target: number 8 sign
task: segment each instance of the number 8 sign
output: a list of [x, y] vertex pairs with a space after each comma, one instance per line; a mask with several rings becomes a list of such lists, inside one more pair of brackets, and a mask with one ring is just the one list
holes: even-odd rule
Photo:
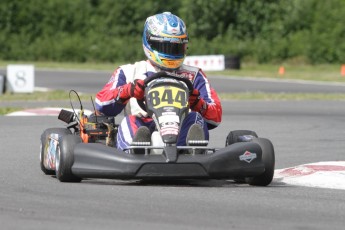
[[34, 66], [32, 65], [8, 65], [7, 68], [7, 72], [8, 88], [10, 92], [19, 93], [32, 93], [34, 90]]

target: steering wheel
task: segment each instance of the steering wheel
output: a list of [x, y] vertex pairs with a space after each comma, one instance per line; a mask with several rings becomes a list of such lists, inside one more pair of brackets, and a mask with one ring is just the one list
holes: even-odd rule
[[[149, 83], [154, 80], [160, 78], [169, 78], [177, 80], [184, 82], [187, 86], [189, 90], [190, 94], [191, 94], [194, 88], [192, 83], [189, 79], [182, 77], [177, 76], [168, 74], [168, 73], [161, 71], [162, 72], [158, 72], [153, 75], [149, 77], [144, 80], [144, 87], [146, 88]], [[144, 103], [144, 100], [137, 100], [138, 103], [142, 110], [146, 111], [146, 107]]]
[[169, 78], [177, 80], [184, 82], [187, 86], [191, 94], [194, 88], [191, 81], [190, 80], [186, 78], [173, 75], [171, 75], [167, 73], [162, 71], [162, 72], [155, 73], [155, 74], [150, 77], [149, 77], [144, 80], [144, 85], [145, 87], [152, 81], [159, 78]]

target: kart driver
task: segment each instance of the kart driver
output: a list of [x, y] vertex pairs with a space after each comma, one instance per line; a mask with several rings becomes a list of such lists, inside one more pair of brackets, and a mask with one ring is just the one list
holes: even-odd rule
[[150, 142], [152, 133], [155, 129], [155, 124], [152, 118], [148, 117], [146, 112], [140, 108], [136, 99], [142, 100], [144, 96], [144, 79], [158, 72], [165, 71], [172, 74], [188, 78], [193, 84], [194, 89], [189, 98], [189, 102], [190, 112], [183, 122], [178, 139], [177, 146], [186, 146], [189, 139], [198, 140], [209, 140], [209, 129], [213, 129], [220, 124], [222, 116], [222, 109], [220, 101], [217, 94], [210, 84], [203, 71], [199, 68], [183, 64], [187, 49], [188, 37], [185, 23], [178, 17], [169, 12], [166, 12], [148, 17], [145, 23], [142, 40], [144, 50], [147, 60], [140, 61], [133, 64], [128, 64], [118, 67], [113, 73], [109, 81], [105, 85], [102, 90], [97, 93], [95, 100], [97, 113], [109, 116], [115, 116], [125, 109], [125, 116], [118, 128], [117, 143], [117, 148], [123, 150], [127, 148], [134, 141]]

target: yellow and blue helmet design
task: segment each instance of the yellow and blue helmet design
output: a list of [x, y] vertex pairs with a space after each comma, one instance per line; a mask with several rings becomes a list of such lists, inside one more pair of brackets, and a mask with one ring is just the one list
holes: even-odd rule
[[169, 12], [163, 12], [165, 13], [158, 14], [151, 16], [147, 19], [145, 23], [142, 41], [143, 41], [143, 47], [145, 54], [152, 64], [162, 69], [169, 70], [174, 70], [179, 68], [183, 63], [184, 59], [186, 55], [188, 40], [188, 36], [187, 31], [185, 24], [183, 20]]

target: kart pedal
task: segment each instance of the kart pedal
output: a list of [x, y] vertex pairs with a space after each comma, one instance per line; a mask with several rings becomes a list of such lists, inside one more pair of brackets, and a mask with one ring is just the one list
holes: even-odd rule
[[[151, 145], [151, 133], [147, 126], [142, 126], [140, 127], [139, 127], [134, 137], [133, 138], [131, 145], [134, 146], [147, 146]], [[145, 149], [139, 148], [134, 148], [133, 150], [134, 154], [145, 154]]]
[[[205, 146], [208, 144], [208, 140], [205, 140], [205, 136], [203, 128], [198, 124], [193, 124], [189, 129], [187, 135], [186, 142], [187, 146]], [[197, 149], [192, 148], [194, 149], [188, 150], [190, 154], [200, 154], [204, 153], [204, 150], [195, 148]]]

